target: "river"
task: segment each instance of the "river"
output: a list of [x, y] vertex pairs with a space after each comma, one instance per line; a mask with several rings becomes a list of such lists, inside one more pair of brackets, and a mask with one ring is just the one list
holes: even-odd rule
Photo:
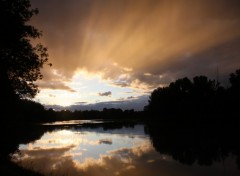
[[[170, 127], [164, 127], [164, 131], [145, 124], [132, 122], [128, 123], [106, 121], [108, 122], [96, 121], [69, 121], [64, 122], [50, 123], [38, 125], [33, 129], [41, 128], [41, 135], [36, 135], [37, 137], [33, 140], [24, 141], [17, 146], [18, 150], [10, 154], [12, 162], [16, 163], [22, 167], [44, 175], [53, 175], [59, 176], [64, 175], [75, 176], [79, 175], [90, 176], [111, 176], [115, 175], [124, 176], [128, 175], [135, 176], [144, 176], [149, 175], [153, 176], [166, 175], [177, 176], [181, 175], [186, 176], [193, 176], [236, 175], [240, 175], [239, 164], [239, 158], [237, 154], [231, 151], [223, 151], [221, 147], [215, 146], [218, 142], [202, 144], [210, 140], [196, 139], [199, 136], [194, 134], [195, 139], [191, 135], [181, 131], [169, 133], [166, 129], [173, 131]], [[166, 134], [163, 134], [165, 130]]]

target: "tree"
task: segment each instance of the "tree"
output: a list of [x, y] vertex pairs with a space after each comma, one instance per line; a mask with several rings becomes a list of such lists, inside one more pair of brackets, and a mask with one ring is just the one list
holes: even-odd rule
[[47, 50], [43, 45], [39, 44], [35, 46], [32, 45], [31, 40], [41, 37], [41, 32], [33, 26], [28, 23], [32, 17], [38, 13], [38, 9], [32, 9], [31, 5], [29, 0], [0, 0], [0, 20], [1, 24], [0, 33], [0, 88], [1, 102], [6, 103], [10, 103], [15, 101], [20, 98], [33, 98], [39, 91], [38, 87], [35, 83], [35, 81], [43, 77], [40, 71], [44, 64], [48, 61], [48, 57]]
[[234, 72], [236, 73], [231, 73], [230, 76], [229, 80], [231, 84], [231, 85], [230, 89], [236, 93], [237, 91], [239, 94], [240, 86], [240, 69], [239, 69]]
[[213, 108], [216, 104], [216, 93], [218, 86], [216, 86], [216, 82], [207, 78], [206, 76], [197, 76], [193, 78], [193, 82], [186, 77], [181, 79], [176, 80], [176, 81], [169, 84], [169, 86], [155, 89], [151, 94], [149, 98], [149, 104], [145, 107], [145, 111], [148, 111], [154, 114], [170, 114], [174, 113], [176, 114], [180, 113], [185, 114], [189, 114], [195, 112], [202, 113], [206, 113], [214, 110]]
[[185, 78], [179, 79], [174, 82], [170, 83], [170, 85], [166, 87], [161, 87], [154, 90], [151, 94], [149, 98], [149, 103], [145, 108], [145, 110], [148, 110], [154, 113], [160, 113], [158, 112], [165, 113], [170, 113], [174, 112], [171, 110], [178, 111], [183, 106], [186, 104], [186, 100], [188, 99], [188, 95], [189, 93], [192, 89], [193, 85], [191, 81], [186, 77]]
[[230, 76], [229, 80], [231, 84], [230, 88], [228, 90], [229, 96], [227, 102], [228, 100], [228, 106], [227, 106], [229, 110], [232, 114], [234, 114], [238, 115], [239, 113], [239, 108], [240, 92], [240, 69], [239, 69], [234, 72], [236, 73], [231, 73]]
[[211, 97], [209, 96], [213, 95], [214, 91], [216, 91], [217, 87], [218, 87], [216, 81], [208, 79], [206, 76], [197, 76], [193, 78], [193, 92], [195, 95], [196, 96], [202, 98], [207, 97]]

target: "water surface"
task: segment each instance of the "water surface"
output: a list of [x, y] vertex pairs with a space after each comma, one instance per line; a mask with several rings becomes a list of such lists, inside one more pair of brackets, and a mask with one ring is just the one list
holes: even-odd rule
[[54, 175], [58, 176], [63, 175], [71, 175], [69, 176], [82, 175], [88, 176], [99, 175], [108, 176], [119, 175], [144, 176], [148, 175], [155, 176], [164, 175], [169, 176], [182, 175], [186, 176], [195, 175], [240, 175], [240, 173], [235, 162], [236, 158], [235, 156], [231, 154], [221, 160], [214, 162], [210, 165], [201, 165], [195, 161], [192, 165], [180, 162], [173, 157], [175, 155], [164, 154], [156, 150], [156, 148], [152, 144], [152, 138], [147, 134], [144, 125], [122, 126], [107, 128], [100, 125], [92, 127], [82, 125], [81, 127], [58, 128], [53, 130], [47, 130], [41, 137], [41, 138], [27, 144], [19, 144], [19, 152], [15, 152], [12, 156], [12, 160], [25, 168], [30, 169], [43, 174], [44, 175]]

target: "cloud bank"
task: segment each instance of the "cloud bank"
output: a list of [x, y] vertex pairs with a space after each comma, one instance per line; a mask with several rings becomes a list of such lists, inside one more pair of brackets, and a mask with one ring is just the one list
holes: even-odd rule
[[143, 110], [144, 106], [146, 106], [148, 102], [148, 95], [142, 95], [144, 96], [136, 97], [129, 97], [126, 99], [122, 98], [121, 100], [111, 101], [103, 102], [99, 102], [90, 104], [86, 103], [77, 103], [73, 105], [65, 107], [57, 105], [46, 105], [44, 106], [48, 109], [51, 108], [57, 111], [59, 111], [67, 109], [72, 110], [70, 111], [79, 110], [83, 111], [86, 110], [98, 110], [100, 111], [104, 109], [105, 108], [119, 108], [123, 110], [126, 110], [133, 109], [137, 111], [139, 111]]
[[111, 79], [116, 86], [122, 86], [143, 87], [148, 88], [166, 84], [179, 77], [203, 74], [207, 75], [211, 77], [215, 77], [217, 67], [220, 71], [218, 74], [225, 75], [233, 71], [239, 66], [240, 26], [240, 4], [238, 0], [203, 0], [199, 1], [185, 0], [119, 0], [115, 1], [107, 0], [78, 0], [60, 1], [54, 0], [42, 1], [32, 0], [33, 6], [39, 8], [40, 14], [33, 19], [33, 24], [45, 32], [41, 41], [49, 48], [50, 60], [53, 64], [53, 67], [66, 77], [71, 78], [76, 70], [80, 68], [85, 68], [90, 72], [101, 72], [104, 79]]

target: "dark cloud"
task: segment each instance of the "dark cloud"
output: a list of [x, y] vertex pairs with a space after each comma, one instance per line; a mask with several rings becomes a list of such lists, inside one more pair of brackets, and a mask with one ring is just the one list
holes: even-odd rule
[[240, 67], [240, 56], [238, 51], [240, 47], [240, 37], [218, 45], [213, 47], [209, 48], [203, 52], [196, 54], [192, 54], [188, 56], [184, 56], [178, 61], [174, 63], [162, 65], [160, 64], [151, 67], [153, 73], [158, 74], [164, 73], [161, 79], [165, 80], [161, 83], [168, 83], [175, 80], [175, 79], [187, 76], [191, 78], [198, 75], [205, 75], [213, 79], [217, 79], [217, 74], [219, 74], [219, 78], [221, 82], [226, 84], [228, 80], [229, 74], [233, 72]]
[[125, 80], [127, 81], [115, 81], [111, 83], [113, 84], [120, 87], [129, 87], [130, 85], [130, 84], [129, 80]]
[[131, 96], [129, 97], [126, 98], [128, 99], [134, 99], [136, 97]]
[[104, 109], [102, 108], [119, 108], [125, 110], [134, 109], [138, 111], [139, 111], [143, 110], [144, 106], [146, 106], [148, 103], [149, 95], [145, 95], [137, 97], [130, 99], [124, 99], [116, 101], [100, 102], [99, 102], [92, 104], [85, 104], [73, 105], [66, 107], [64, 107], [56, 105], [45, 105], [46, 108], [53, 108], [53, 109], [58, 111], [66, 109], [68, 109], [72, 111], [77, 110], [98, 110], [100, 111]]
[[[134, 0], [130, 1], [126, 0], [72, 0], [64, 1], [52, 0], [44, 1], [32, 0], [34, 7], [38, 7], [40, 11], [39, 15], [31, 22], [43, 31], [43, 35], [42, 42], [49, 48], [50, 60], [53, 64], [54, 68], [67, 78], [71, 78], [77, 69], [86, 68], [90, 73], [102, 72], [103, 78], [112, 80], [113, 85], [124, 87], [133, 87], [150, 89], [161, 85], [165, 85], [180, 77], [187, 76], [191, 77], [195, 75], [203, 74], [215, 78], [216, 67], [219, 67], [219, 77], [223, 78], [228, 73], [232, 72], [239, 66], [240, 8], [240, 0], [203, 0], [199, 1], [189, 0]], [[112, 67], [113, 63], [119, 64]]]
[[58, 81], [52, 81], [48, 82], [44, 81], [38, 81], [37, 85], [42, 89], [46, 89], [61, 90], [65, 90], [71, 92], [77, 92], [71, 88], [63, 83], [64, 82]]
[[74, 90], [67, 85], [67, 83], [71, 81], [71, 80], [55, 69], [51, 69], [47, 68], [41, 71], [43, 75], [43, 79], [42, 80], [38, 80], [36, 83], [39, 87], [41, 89], [46, 89], [61, 90], [65, 90], [71, 92], [75, 92], [75, 90]]
[[112, 94], [112, 92], [111, 91], [107, 91], [107, 92], [98, 93], [99, 96], [111, 96]]
[[97, 142], [100, 144], [105, 144], [112, 145], [112, 140], [110, 139], [102, 139]]

